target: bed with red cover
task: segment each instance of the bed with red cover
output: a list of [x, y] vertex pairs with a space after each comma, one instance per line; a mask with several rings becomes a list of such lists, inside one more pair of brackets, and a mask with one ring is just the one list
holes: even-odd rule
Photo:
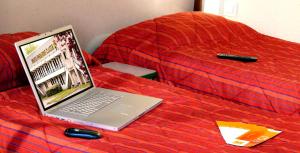
[[[264, 152], [295, 152], [300, 150], [300, 128], [299, 117], [291, 117], [246, 106], [239, 105], [213, 96], [197, 94], [186, 90], [170, 86], [154, 81], [136, 77], [128, 74], [124, 74], [100, 67], [91, 67], [91, 72], [97, 86], [107, 88], [157, 97], [164, 99], [163, 103], [155, 109], [134, 122], [124, 129], [118, 132], [113, 132], [84, 126], [80, 126], [56, 119], [42, 116], [40, 114], [30, 86], [19, 87], [0, 92], [0, 150], [11, 152], [108, 152], [205, 152], [251, 152], [255, 153]], [[252, 123], [283, 131], [283, 132], [274, 138], [264, 143], [252, 148], [245, 148], [227, 145], [221, 136], [215, 122], [216, 120]], [[104, 138], [97, 140], [87, 140], [65, 137], [63, 134], [64, 129], [70, 127], [87, 128], [100, 131]]]
[[[85, 53], [90, 68], [95, 84], [100, 87], [140, 94], [152, 96], [164, 99], [161, 105], [134, 122], [119, 132], [113, 132], [75, 124], [49, 117], [41, 116], [30, 86], [25, 81], [20, 81], [19, 85], [10, 82], [17, 82], [16, 80], [20, 79], [21, 65], [18, 60], [6, 65], [6, 67], [1, 67], [1, 75], [4, 71], [8, 77], [5, 82], [12, 86], [1, 86], [0, 99], [0, 152], [101, 152], [244, 152], [256, 153], [265, 152], [296, 152], [300, 150], [300, 128], [299, 117], [295, 116], [289, 116], [234, 103], [215, 96], [200, 94], [183, 89], [174, 87], [158, 82], [115, 71], [101, 67], [95, 62], [91, 56]], [[226, 121], [233, 121], [251, 123], [283, 131], [283, 132], [274, 138], [264, 143], [252, 148], [244, 148], [227, 145], [220, 134], [216, 122], [217, 120]], [[35, 34], [20, 33], [11, 37], [6, 35], [4, 39], [0, 34], [0, 58], [1, 66], [13, 59], [8, 57], [14, 57], [15, 49], [8, 47], [11, 42], [7, 40], [15, 40], [24, 38]], [[97, 130], [102, 133], [103, 138], [96, 140], [89, 140], [64, 137], [63, 132], [67, 127], [87, 128]], [[1, 81], [6, 77], [1, 76]], [[13, 71], [18, 68], [20, 71]], [[2, 44], [7, 44], [4, 48]]]
[[[157, 70], [158, 72], [160, 81], [197, 92], [213, 94], [229, 100], [280, 113], [299, 116], [300, 108], [300, 44], [286, 41], [264, 35], [241, 23], [229, 20], [219, 16], [197, 12], [185, 12], [164, 16], [142, 22], [132, 26], [119, 30], [106, 39], [102, 45], [94, 52], [93, 56], [100, 60], [115, 61], [144, 67]], [[220, 59], [216, 57], [217, 53], [226, 53], [249, 56], [256, 56], [259, 61], [252, 63], [246, 63], [235, 61]]]

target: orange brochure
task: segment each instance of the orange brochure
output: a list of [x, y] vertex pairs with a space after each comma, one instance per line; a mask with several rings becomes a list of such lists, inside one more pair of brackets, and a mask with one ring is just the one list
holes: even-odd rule
[[240, 122], [234, 122], [216, 121], [216, 122], [223, 137], [226, 143], [229, 144], [237, 146], [247, 147], [251, 147], [259, 144], [266, 141], [282, 132], [277, 130], [267, 128], [262, 126], [258, 126], [253, 124], [248, 124]]

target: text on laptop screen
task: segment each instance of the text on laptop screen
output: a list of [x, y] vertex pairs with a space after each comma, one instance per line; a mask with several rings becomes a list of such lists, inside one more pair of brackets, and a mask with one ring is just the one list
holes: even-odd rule
[[54, 105], [67, 99], [93, 86], [82, 56], [80, 50], [73, 33], [71, 29], [70, 29], [36, 41], [23, 45], [20, 48], [29, 70], [31, 77], [44, 108], [45, 109], [49, 108]]

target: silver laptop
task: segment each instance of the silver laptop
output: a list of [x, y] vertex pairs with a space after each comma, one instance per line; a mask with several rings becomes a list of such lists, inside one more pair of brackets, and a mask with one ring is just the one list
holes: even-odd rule
[[96, 88], [84, 59], [77, 39], [73, 30], [72, 26], [67, 26], [62, 28], [14, 43], [37, 101], [41, 112], [44, 115], [54, 117], [72, 122], [78, 123], [110, 130], [117, 131], [121, 129], [142, 115], [154, 108], [161, 103], [162, 99], [146, 96], [111, 90], [102, 88]]

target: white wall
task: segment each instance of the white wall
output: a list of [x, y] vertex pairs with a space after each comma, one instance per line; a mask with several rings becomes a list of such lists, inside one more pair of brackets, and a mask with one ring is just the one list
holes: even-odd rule
[[70, 24], [73, 25], [82, 48], [92, 51], [110, 34], [119, 29], [138, 22], [155, 17], [167, 14], [184, 11], [192, 11], [194, 2], [193, 0], [0, 0], [0, 33], [11, 33], [23, 31], [27, 31], [46, 32], [59, 27]]
[[[239, 21], [248, 25], [260, 32], [269, 35], [283, 39], [295, 42], [300, 42], [300, 0], [212, 0], [205, 0], [204, 5], [204, 11], [209, 12], [216, 14], [222, 15], [228, 18]], [[226, 15], [224, 7], [226, 3], [237, 4], [237, 10], [235, 15]], [[213, 5], [220, 5], [219, 10], [213, 10]], [[226, 9], [234, 11], [234, 8], [230, 8], [230, 6]], [[217, 1], [220, 3], [213, 3], [213, 1]]]

